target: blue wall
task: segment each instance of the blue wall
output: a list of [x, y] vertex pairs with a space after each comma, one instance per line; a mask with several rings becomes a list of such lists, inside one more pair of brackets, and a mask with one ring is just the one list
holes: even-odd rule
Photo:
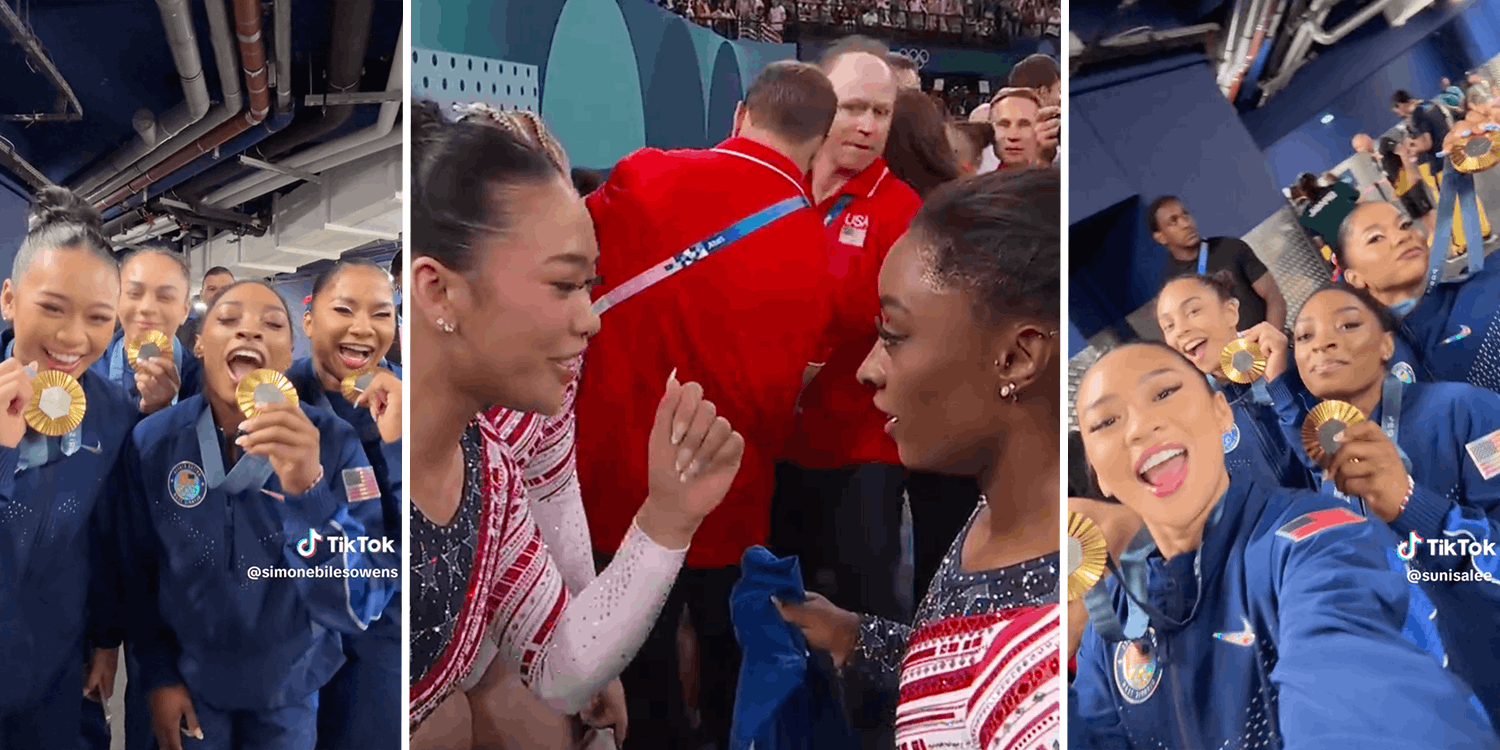
[[[1476, 4], [1456, 19], [1424, 38], [1384, 66], [1329, 101], [1323, 109], [1266, 149], [1267, 159], [1278, 185], [1289, 185], [1301, 171], [1320, 172], [1332, 167], [1351, 153], [1350, 138], [1360, 132], [1377, 136], [1396, 124], [1398, 119], [1390, 109], [1390, 97], [1396, 90], [1404, 89], [1423, 99], [1437, 94], [1440, 78], [1448, 77], [1456, 82], [1465, 70], [1476, 67], [1500, 53], [1500, 3]], [[1326, 125], [1320, 122], [1324, 114], [1333, 114], [1334, 120]]]
[[490, 0], [429, 0], [413, 5], [414, 47], [539, 66], [543, 115], [577, 166], [604, 168], [643, 145], [667, 148], [712, 146], [730, 135], [734, 105], [742, 99], [745, 87], [769, 61], [796, 58], [796, 45], [727, 40], [643, 0], [541, 0], [497, 3]]
[[1070, 258], [1074, 269], [1070, 282], [1070, 315], [1081, 334], [1091, 336], [1151, 300], [1156, 293], [1167, 254], [1151, 239], [1143, 207], [1159, 194], [1182, 195], [1205, 236], [1242, 236], [1283, 205], [1283, 200], [1252, 137], [1216, 86], [1213, 68], [1201, 54], [1182, 55], [1070, 82]]
[[9, 277], [13, 261], [26, 231], [30, 198], [0, 181], [0, 279]]

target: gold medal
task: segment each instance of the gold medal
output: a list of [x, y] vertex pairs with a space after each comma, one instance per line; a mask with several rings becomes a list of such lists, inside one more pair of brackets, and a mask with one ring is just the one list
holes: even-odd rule
[[282, 373], [268, 369], [260, 369], [245, 375], [239, 382], [236, 389], [237, 402], [243, 414], [248, 418], [253, 418], [261, 413], [256, 404], [289, 401], [295, 404], [299, 401], [296, 391], [292, 384]]
[[86, 396], [77, 380], [64, 372], [48, 371], [39, 374], [32, 379], [34, 393], [24, 412], [24, 417], [28, 425], [42, 434], [53, 437], [61, 436], [80, 426], [86, 412]]
[[1253, 382], [1265, 374], [1267, 360], [1256, 344], [1244, 339], [1235, 339], [1226, 346], [1221, 353], [1221, 368], [1226, 377], [1233, 382], [1244, 385]]
[[1320, 465], [1326, 465], [1326, 461], [1336, 453], [1340, 446], [1333, 438], [1348, 427], [1365, 421], [1366, 417], [1353, 405], [1342, 401], [1330, 400], [1319, 404], [1311, 410], [1301, 429], [1301, 435], [1304, 447], [1311, 459]]
[[1457, 148], [1449, 154], [1455, 170], [1465, 173], [1473, 173], [1487, 170], [1500, 163], [1500, 131], [1476, 131], [1461, 140]]
[[1107, 546], [1102, 533], [1090, 518], [1075, 512], [1069, 512], [1069, 535], [1066, 562], [1069, 570], [1068, 581], [1068, 601], [1079, 599], [1098, 582], [1105, 570], [1108, 556]]
[[128, 364], [134, 369], [138, 360], [160, 356], [170, 358], [173, 352], [173, 347], [170, 339], [161, 332], [154, 330], [147, 330], [139, 339], [128, 344], [125, 351]]
[[358, 372], [351, 373], [344, 378], [341, 385], [343, 396], [352, 403], [368, 388], [373, 379], [377, 368], [369, 368]]

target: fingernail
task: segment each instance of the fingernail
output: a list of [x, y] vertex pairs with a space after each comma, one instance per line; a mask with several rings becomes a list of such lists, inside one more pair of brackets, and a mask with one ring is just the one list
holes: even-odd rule
[[1345, 438], [1345, 434], [1342, 430], [1334, 435], [1334, 441], [1340, 443], [1344, 442]]
[[686, 483], [688, 480], [687, 474], [683, 473], [679, 475], [679, 481], [682, 483]]
[[24, 370], [29, 377], [36, 377], [38, 373], [34, 363], [29, 365], [25, 366]]
[[242, 446], [245, 440], [245, 436], [240, 436], [235, 439], [234, 444]]
[[194, 737], [200, 741], [204, 739], [204, 735], [200, 727], [199, 729], [194, 730]]
[[685, 449], [680, 451], [679, 450], [675, 463], [675, 469], [680, 472], [684, 471], [689, 461], [692, 457], [692, 453]]
[[[680, 424], [676, 424], [673, 428], [671, 439], [671, 444], [675, 446], [679, 444], [682, 440], [686, 429], [685, 425]], [[680, 468], [680, 460], [679, 462], [679, 470]]]
[[668, 382], [669, 385], [675, 384], [677, 383], [676, 376], [677, 368], [674, 368], [669, 375]]
[[696, 477], [699, 473], [702, 466], [701, 461], [694, 461], [689, 468], [687, 474], [690, 477]]

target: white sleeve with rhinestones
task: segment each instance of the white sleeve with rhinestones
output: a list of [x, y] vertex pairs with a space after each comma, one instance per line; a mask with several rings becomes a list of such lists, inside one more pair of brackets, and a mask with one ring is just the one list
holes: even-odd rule
[[571, 601], [544, 655], [544, 662], [532, 686], [535, 693], [556, 709], [570, 714], [580, 711], [600, 688], [620, 675], [639, 650], [659, 614], [686, 556], [686, 550], [665, 550], [633, 524], [611, 565]]

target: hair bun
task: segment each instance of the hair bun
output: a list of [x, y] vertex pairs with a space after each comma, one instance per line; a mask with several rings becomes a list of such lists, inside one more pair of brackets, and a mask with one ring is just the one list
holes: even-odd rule
[[60, 224], [79, 224], [98, 230], [102, 229], [103, 220], [101, 214], [90, 203], [69, 189], [61, 187], [48, 187], [39, 191], [28, 218], [28, 230], [34, 232], [49, 225]]

